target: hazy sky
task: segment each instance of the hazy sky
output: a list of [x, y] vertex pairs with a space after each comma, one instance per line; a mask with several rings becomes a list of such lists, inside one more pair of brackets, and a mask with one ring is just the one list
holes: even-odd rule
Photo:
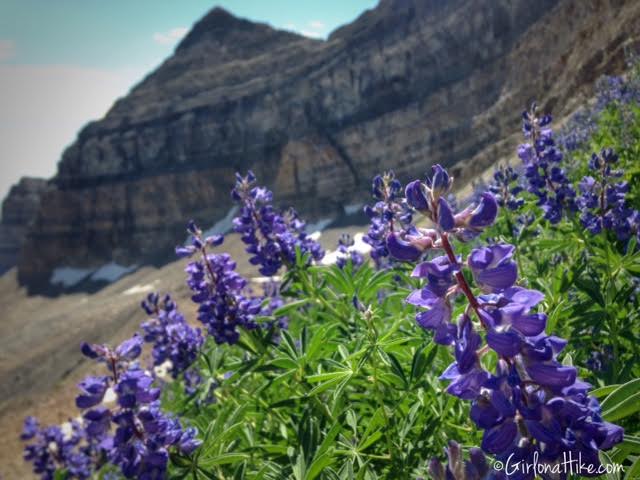
[[0, 0], [0, 200], [4, 197], [10, 186], [24, 175], [48, 177], [53, 175], [63, 149], [74, 140], [77, 132], [87, 121], [102, 117], [117, 97], [124, 96], [131, 86], [173, 52], [175, 45], [194, 23], [214, 6], [221, 6], [239, 16], [268, 23], [275, 27], [296, 31], [308, 36], [324, 38], [335, 28], [354, 19], [363, 11], [376, 5], [378, 0], [114, 0]]

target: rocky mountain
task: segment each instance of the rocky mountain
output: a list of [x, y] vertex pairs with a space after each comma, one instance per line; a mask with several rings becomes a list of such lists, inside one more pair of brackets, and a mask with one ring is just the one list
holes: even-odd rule
[[231, 205], [229, 191], [235, 170], [254, 169], [260, 180], [275, 190], [282, 204], [293, 204], [310, 217], [329, 216], [353, 203], [364, 201], [371, 176], [385, 169], [393, 169], [403, 178], [421, 174], [436, 161], [453, 168], [457, 175], [468, 179], [511, 152], [519, 129], [519, 112], [534, 98], [558, 116], [570, 112], [600, 74], [620, 72], [624, 65], [624, 51], [640, 39], [640, 1], [626, 0], [381, 0], [378, 6], [331, 34], [327, 41], [311, 39], [238, 18], [217, 7], [200, 20], [176, 48], [175, 53], [113, 106], [102, 120], [88, 124], [63, 155], [51, 187], [43, 194], [35, 220], [29, 229], [19, 262], [19, 280], [34, 285], [45, 280], [55, 266], [96, 266], [112, 260], [127, 265], [154, 254], [167, 254], [183, 236], [185, 220], [194, 217], [206, 226], [225, 215]]

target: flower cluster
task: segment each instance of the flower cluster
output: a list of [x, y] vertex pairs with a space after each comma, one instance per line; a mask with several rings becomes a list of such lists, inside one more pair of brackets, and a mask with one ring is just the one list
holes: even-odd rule
[[272, 204], [273, 200], [273, 193], [262, 186], [255, 186], [256, 180], [255, 175], [251, 171], [244, 177], [236, 173], [236, 183], [232, 193], [232, 198], [242, 206], [239, 216], [234, 219], [234, 230], [242, 235], [242, 240], [247, 246], [246, 252], [250, 254], [250, 262], [254, 265], [259, 265], [261, 274], [267, 276], [275, 275], [283, 265], [291, 266], [295, 264], [297, 248], [303, 254], [307, 254], [316, 261], [322, 259], [324, 253], [319, 243], [307, 235], [305, 231], [305, 224], [293, 209], [282, 212], [278, 212]]
[[[195, 437], [197, 431], [193, 428], [183, 429], [178, 419], [163, 414], [159, 403], [160, 389], [154, 385], [154, 379], [151, 374], [141, 369], [136, 360], [141, 353], [143, 340], [137, 335], [113, 349], [105, 345], [82, 344], [82, 354], [107, 364], [110, 374], [106, 376], [89, 376], [78, 385], [81, 392], [76, 398], [76, 406], [84, 411], [83, 417], [86, 436], [103, 451], [110, 463], [119, 467], [123, 475], [128, 478], [165, 478], [169, 457], [169, 449], [174, 448], [186, 454], [193, 452], [200, 443]], [[109, 389], [115, 396], [115, 405], [110, 407], [105, 397]], [[115, 432], [111, 433], [113, 425]]]
[[[630, 59], [629, 66], [630, 74], [625, 77], [619, 76], [603, 76], [596, 82], [596, 96], [594, 104], [588, 107], [583, 107], [574, 114], [560, 132], [558, 143], [567, 151], [576, 150], [586, 145], [588, 141], [598, 129], [598, 119], [602, 112], [612, 105], [623, 107], [627, 105], [640, 103], [640, 76], [637, 70], [638, 66], [637, 59]], [[625, 116], [629, 111], [623, 108], [622, 112]]]
[[545, 218], [554, 224], [560, 221], [564, 212], [576, 210], [575, 200], [576, 194], [564, 171], [560, 166], [563, 156], [560, 150], [556, 147], [553, 132], [549, 126], [552, 120], [550, 115], [539, 116], [535, 102], [529, 111], [523, 112], [523, 130], [525, 137], [530, 141], [518, 146], [518, 156], [523, 161], [525, 168], [525, 174], [528, 184], [527, 190], [538, 197], [538, 204], [543, 209]]
[[627, 240], [638, 226], [634, 223], [639, 214], [628, 207], [625, 198], [629, 186], [624, 181], [616, 182], [622, 175], [622, 171], [612, 169], [619, 158], [611, 149], [603, 149], [599, 155], [593, 153], [589, 161], [589, 168], [593, 171], [597, 178], [590, 176], [584, 176], [579, 185], [580, 195], [577, 202], [581, 212], [580, 220], [585, 228], [593, 234], [597, 234], [604, 229], [613, 231], [620, 240]]
[[[590, 385], [577, 379], [576, 368], [559, 363], [558, 356], [567, 343], [564, 339], [545, 334], [547, 315], [533, 310], [544, 298], [542, 293], [517, 286], [518, 273], [516, 264], [513, 260], [514, 247], [506, 244], [496, 244], [473, 249], [465, 260], [456, 256], [449, 239], [451, 234], [463, 240], [469, 237], [468, 229], [475, 233], [494, 222], [497, 213], [495, 201], [489, 193], [481, 201], [481, 205], [460, 216], [452, 213], [442, 195], [449, 189], [451, 181], [443, 169], [436, 165], [431, 182], [425, 184], [417, 180], [407, 186], [407, 198], [414, 207], [428, 214], [437, 227], [414, 238], [389, 237], [390, 251], [400, 259], [417, 260], [425, 249], [441, 249], [445, 254], [416, 265], [413, 276], [427, 280], [425, 287], [409, 295], [406, 302], [427, 310], [417, 313], [416, 321], [423, 328], [434, 331], [436, 343], [453, 347], [455, 360], [440, 377], [450, 381], [446, 392], [472, 402], [471, 417], [475, 424], [484, 431], [481, 449], [503, 461], [510, 457], [530, 463], [536, 455], [541, 463], [552, 464], [562, 459], [563, 453], [569, 452], [599, 466], [598, 450], [608, 449], [622, 440], [623, 429], [602, 419], [598, 402], [587, 394]], [[455, 298], [461, 294], [467, 298], [467, 306], [456, 322], [452, 321]], [[494, 372], [488, 372], [481, 359], [492, 350], [499, 358]], [[476, 295], [461, 270], [467, 265], [481, 294]], [[474, 313], [478, 323], [471, 321]]]
[[94, 444], [88, 441], [79, 422], [75, 421], [68, 422], [62, 426], [54, 426], [40, 427], [37, 420], [33, 417], [26, 417], [21, 439], [30, 442], [25, 448], [24, 459], [33, 464], [33, 471], [44, 480], [53, 480], [56, 476], [56, 471], [63, 470], [67, 472], [67, 478], [74, 479], [89, 479], [93, 470], [93, 466], [96, 449]]
[[452, 439], [445, 451], [448, 460], [447, 464], [443, 466], [439, 460], [434, 458], [430, 461], [428, 469], [432, 480], [500, 480], [506, 478], [504, 472], [500, 472], [493, 469], [489, 464], [484, 454], [481, 449], [474, 447], [469, 449], [469, 460], [465, 460], [460, 445]]
[[628, 104], [633, 102], [640, 103], [640, 86], [637, 82], [638, 79], [632, 75], [631, 78], [626, 79], [620, 76], [613, 76], [605, 75], [596, 82], [596, 105], [595, 109], [599, 112], [604, 110], [610, 105], [615, 103], [620, 104]]
[[370, 218], [370, 224], [367, 234], [363, 237], [363, 241], [373, 247], [370, 254], [375, 263], [377, 268], [385, 268], [391, 259], [386, 244], [386, 238], [390, 233], [401, 229], [412, 221], [412, 217], [403, 197], [402, 186], [392, 170], [381, 175], [374, 177], [372, 185], [372, 194], [376, 202], [373, 206], [367, 205], [364, 210], [366, 215]]
[[186, 247], [179, 247], [175, 250], [179, 255], [192, 257], [197, 254], [197, 258], [188, 263], [186, 270], [188, 276], [187, 283], [193, 293], [192, 300], [199, 305], [198, 318], [206, 327], [217, 343], [235, 344], [239, 338], [238, 328], [254, 329], [259, 326], [254, 319], [258, 316], [265, 316], [270, 314], [269, 310], [263, 306], [264, 297], [250, 297], [243, 294], [248, 282], [235, 271], [236, 264], [227, 253], [219, 254], [211, 254], [207, 252], [207, 246], [220, 245], [223, 239], [220, 235], [203, 239], [201, 231], [192, 220], [187, 227], [192, 237], [192, 244]]
[[523, 191], [523, 187], [520, 185], [518, 173], [510, 166], [500, 165], [495, 171], [493, 175], [493, 181], [489, 187], [489, 191], [493, 193], [499, 205], [513, 211], [518, 210], [524, 203], [524, 199], [518, 196]]
[[352, 248], [355, 243], [353, 238], [349, 234], [343, 233], [338, 241], [338, 255], [336, 263], [339, 268], [344, 268], [350, 259], [352, 267], [356, 268], [363, 264], [364, 259], [361, 253]]
[[[441, 248], [442, 233], [450, 233], [462, 241], [468, 241], [474, 238], [485, 228], [493, 223], [496, 217], [498, 206], [494, 197], [489, 193], [483, 193], [476, 204], [472, 204], [458, 213], [455, 213], [446, 199], [446, 195], [450, 191], [453, 180], [441, 165], [432, 166], [433, 175], [424, 182], [416, 180], [408, 184], [405, 190], [406, 199], [408, 205], [432, 221], [434, 228], [419, 228], [411, 225], [402, 232], [392, 231], [386, 236], [386, 247], [393, 257], [400, 260], [413, 261], [419, 259], [424, 252], [435, 247]], [[436, 259], [428, 269], [429, 274], [437, 276], [442, 268], [447, 269], [452, 267]]]
[[141, 324], [144, 335], [144, 341], [153, 344], [152, 351], [153, 365], [158, 366], [170, 361], [170, 372], [173, 378], [186, 371], [195, 361], [203, 342], [201, 331], [190, 326], [186, 321], [169, 295], [165, 295], [161, 301], [159, 293], [150, 293], [140, 306], [152, 318]]

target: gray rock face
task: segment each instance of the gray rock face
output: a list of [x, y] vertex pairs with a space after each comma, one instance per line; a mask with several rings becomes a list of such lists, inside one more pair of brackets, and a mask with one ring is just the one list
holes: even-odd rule
[[18, 183], [13, 186], [2, 204], [2, 219], [0, 223], [0, 275], [15, 265], [28, 229], [33, 222], [37, 214], [41, 195], [47, 188], [47, 181], [39, 178], [22, 177]]
[[115, 104], [103, 120], [89, 124], [62, 156], [52, 189], [44, 194], [35, 223], [30, 227], [24, 252], [39, 251], [38, 255], [22, 255], [19, 266], [20, 281], [33, 283], [56, 266], [71, 260], [78, 265], [95, 265], [111, 260], [126, 264], [153, 253], [168, 252], [181, 237], [189, 217], [209, 226], [230, 208], [229, 192], [235, 170], [253, 169], [261, 181], [275, 190], [278, 201], [294, 205], [310, 217], [326, 216], [348, 204], [365, 200], [371, 176], [390, 167], [403, 179], [422, 174], [436, 161], [453, 168], [456, 176], [469, 179], [512, 150], [519, 127], [519, 112], [534, 98], [558, 116], [570, 111], [599, 75], [622, 70], [625, 46], [638, 40], [640, 32], [640, 2], [614, 0], [383, 0], [378, 6], [333, 33], [327, 41], [314, 40], [233, 17], [217, 7], [195, 25], [170, 58]]

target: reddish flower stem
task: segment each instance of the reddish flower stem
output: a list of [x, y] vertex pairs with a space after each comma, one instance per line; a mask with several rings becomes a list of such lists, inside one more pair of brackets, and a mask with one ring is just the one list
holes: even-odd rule
[[[477, 300], [463, 274], [462, 271], [457, 271], [454, 275], [458, 285], [465, 295], [476, 314], [483, 327], [487, 328], [480, 314], [479, 315], [480, 306]], [[450, 262], [457, 265], [457, 260], [452, 247], [448, 239], [448, 234], [444, 231], [441, 235], [442, 246], [445, 251]]]

